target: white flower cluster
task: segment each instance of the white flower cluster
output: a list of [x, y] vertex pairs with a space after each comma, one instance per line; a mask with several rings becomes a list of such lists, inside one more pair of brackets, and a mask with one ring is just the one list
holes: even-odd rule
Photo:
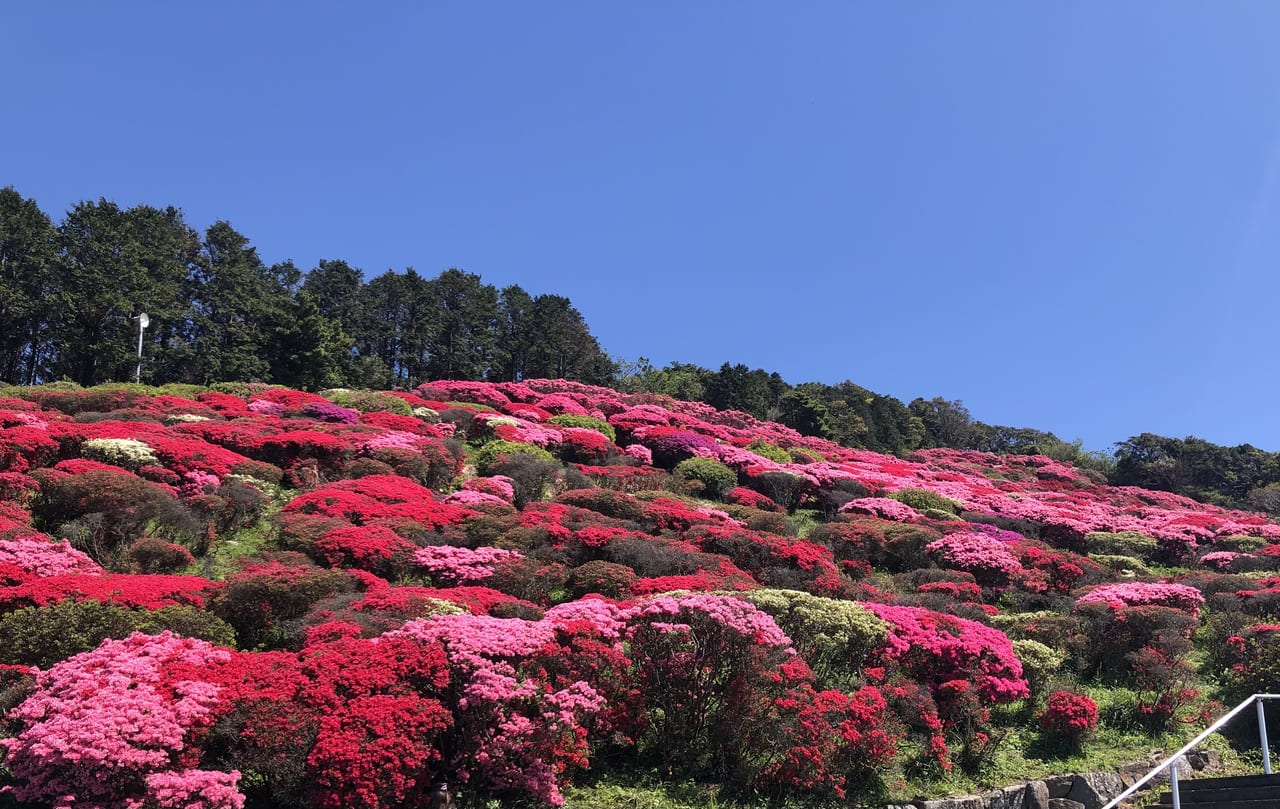
[[81, 447], [82, 457], [135, 470], [143, 465], [159, 465], [159, 461], [147, 444], [137, 439], [121, 438], [96, 438], [86, 440]]

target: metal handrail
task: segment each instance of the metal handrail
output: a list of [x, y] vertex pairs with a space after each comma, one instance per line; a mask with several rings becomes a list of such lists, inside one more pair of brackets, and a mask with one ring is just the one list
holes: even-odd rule
[[1264, 773], [1270, 775], [1272, 771], [1264, 712], [1264, 701], [1280, 700], [1280, 694], [1254, 694], [1221, 717], [1195, 738], [1159, 764], [1101, 809], [1114, 809], [1124, 800], [1132, 795], [1165, 770], [1169, 770], [1171, 789], [1174, 809], [1181, 809], [1177, 768], [1177, 761], [1223, 727], [1252, 704], [1256, 704], [1260, 740], [1263, 756]]

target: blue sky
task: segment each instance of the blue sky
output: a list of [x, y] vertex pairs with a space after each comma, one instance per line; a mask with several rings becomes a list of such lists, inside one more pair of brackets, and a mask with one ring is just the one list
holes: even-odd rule
[[0, 182], [36, 200], [55, 220], [80, 199], [179, 206], [197, 229], [224, 218], [249, 237], [267, 261], [342, 258], [372, 274], [411, 266], [428, 276], [455, 265], [493, 283], [570, 296], [610, 354], [717, 366], [726, 361], [778, 371], [788, 382], [852, 380], [882, 394], [960, 399], [982, 421], [1047, 429], [1097, 450], [1142, 431], [1280, 450], [1275, 318], [1280, 280], [1280, 4], [1260, 2], [701, 2], [577, 2], [189, 3], [10, 3], [0, 10], [6, 73], [0, 141]]

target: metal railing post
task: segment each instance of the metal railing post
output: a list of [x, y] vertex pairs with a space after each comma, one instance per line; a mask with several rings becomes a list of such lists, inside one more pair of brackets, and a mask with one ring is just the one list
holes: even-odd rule
[[1263, 708], [1263, 702], [1280, 700], [1280, 694], [1255, 694], [1244, 700], [1220, 717], [1193, 739], [1176, 752], [1156, 765], [1143, 776], [1102, 807], [1102, 809], [1116, 809], [1122, 802], [1141, 789], [1169, 768], [1175, 807], [1180, 809], [1180, 800], [1177, 789], [1177, 775], [1176, 766], [1179, 759], [1196, 748], [1213, 734], [1218, 732], [1236, 717], [1245, 712], [1252, 703], [1258, 705], [1259, 726], [1264, 758], [1264, 767], [1267, 775], [1272, 775]]
[[1256, 703], [1259, 733], [1263, 759], [1264, 773], [1268, 775], [1272, 774], [1271, 762], [1265, 715], [1265, 707], [1263, 699], [1258, 699]]

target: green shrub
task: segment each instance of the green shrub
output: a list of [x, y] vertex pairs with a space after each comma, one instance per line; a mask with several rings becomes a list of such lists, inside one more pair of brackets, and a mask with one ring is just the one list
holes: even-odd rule
[[351, 579], [341, 571], [322, 569], [296, 554], [278, 554], [275, 560], [261, 561], [227, 578], [226, 586], [211, 600], [210, 610], [233, 627], [241, 648], [281, 648], [296, 640], [288, 631], [288, 621], [302, 618], [316, 602], [335, 594], [355, 589]]
[[816, 463], [821, 462], [825, 460], [819, 453], [798, 447], [793, 447], [788, 450], [792, 462], [801, 464]]
[[235, 647], [235, 632], [231, 625], [211, 613], [190, 605], [176, 605], [152, 611], [139, 610], [131, 611], [136, 630], [148, 634], [158, 634], [166, 630], [185, 637], [202, 639], [218, 646]]
[[727, 503], [719, 507], [732, 517], [745, 523], [748, 529], [786, 536], [797, 536], [799, 531], [795, 523], [785, 514], [763, 510], [747, 506], [731, 503]]
[[1137, 575], [1147, 575], [1151, 572], [1143, 561], [1135, 557], [1116, 554], [1091, 554], [1089, 558], [1098, 564], [1116, 573], [1124, 574], [1125, 570]]
[[789, 512], [798, 506], [805, 495], [816, 490], [810, 479], [784, 471], [769, 471], [747, 479], [744, 485], [768, 497]]
[[784, 449], [776, 445], [760, 440], [755, 440], [747, 446], [748, 450], [760, 456], [781, 464], [788, 464], [794, 462], [791, 453]]
[[94, 649], [106, 638], [122, 639], [137, 631], [154, 635], [167, 630], [187, 637], [200, 638], [218, 645], [232, 646], [235, 634], [229, 625], [212, 615], [190, 606], [175, 606], [152, 612], [99, 603], [92, 600], [78, 601], [66, 600], [53, 605], [22, 608], [0, 616], [0, 662], [13, 665], [34, 665], [45, 669], [76, 654]]
[[1153, 561], [1159, 550], [1157, 541], [1151, 537], [1136, 531], [1125, 531], [1123, 532], [1094, 532], [1086, 534], [1085, 539], [1087, 551], [1091, 555], [1098, 554], [1128, 556], [1137, 558], [1147, 562]]
[[696, 481], [702, 484], [702, 495], [709, 498], [719, 499], [727, 492], [737, 485], [737, 474], [724, 464], [708, 458], [692, 457], [682, 461], [675, 466], [673, 473], [678, 480]]
[[[548, 460], [535, 453], [515, 452], [499, 453], [494, 459], [483, 467], [486, 475], [503, 475], [511, 478], [514, 492], [513, 504], [519, 509], [523, 509], [530, 502], [543, 499], [558, 486], [563, 469], [560, 463], [554, 459]], [[538, 448], [532, 447], [540, 452], [546, 452]], [[516, 446], [530, 446], [517, 444]]]
[[1034, 706], [1041, 702], [1047, 694], [1050, 684], [1066, 660], [1066, 654], [1052, 648], [1041, 642], [1029, 639], [1017, 639], [1012, 641], [1013, 650], [1022, 665], [1024, 678], [1027, 682], [1030, 693], [1027, 699], [1029, 707]]
[[409, 404], [401, 398], [382, 392], [364, 390], [330, 389], [319, 394], [334, 404], [364, 413], [371, 412], [388, 412], [412, 417], [413, 412]]
[[489, 476], [501, 473], [495, 470], [501, 460], [512, 456], [521, 455], [531, 458], [559, 465], [552, 454], [543, 448], [530, 444], [504, 440], [494, 440], [483, 445], [474, 453], [471, 459], [480, 475]]
[[605, 420], [585, 415], [561, 414], [548, 419], [548, 423], [563, 427], [583, 428], [595, 430], [607, 436], [611, 442], [616, 442], [617, 436], [614, 427]]
[[899, 501], [923, 513], [930, 510], [934, 510], [945, 513], [954, 518], [960, 511], [962, 507], [960, 503], [928, 490], [910, 488], [906, 488], [890, 494], [887, 496]]
[[195, 400], [197, 396], [206, 392], [210, 389], [205, 386], [186, 383], [166, 383], [153, 388], [153, 392], [157, 395], [166, 395]]
[[558, 494], [555, 499], [558, 502], [590, 510], [606, 516], [629, 521], [642, 521], [646, 513], [646, 505], [641, 501], [625, 493], [609, 489], [595, 488], [575, 488]]
[[1214, 549], [1230, 551], [1241, 553], [1253, 553], [1268, 545], [1269, 541], [1265, 538], [1252, 536], [1227, 536], [1215, 538], [1214, 543]]
[[143, 574], [173, 574], [181, 572], [195, 562], [194, 558], [190, 552], [182, 546], [167, 542], [157, 537], [146, 536], [139, 539], [130, 546], [128, 556], [131, 571]]
[[853, 684], [864, 663], [872, 653], [884, 646], [888, 628], [885, 622], [855, 602], [822, 597], [795, 590], [759, 589], [735, 595], [771, 615], [792, 640], [801, 656], [809, 663], [825, 687], [848, 687]]
[[588, 594], [598, 594], [615, 599], [628, 597], [631, 593], [631, 588], [638, 579], [634, 571], [629, 567], [619, 564], [598, 560], [588, 562], [572, 569], [569, 580], [573, 598], [581, 598]]

